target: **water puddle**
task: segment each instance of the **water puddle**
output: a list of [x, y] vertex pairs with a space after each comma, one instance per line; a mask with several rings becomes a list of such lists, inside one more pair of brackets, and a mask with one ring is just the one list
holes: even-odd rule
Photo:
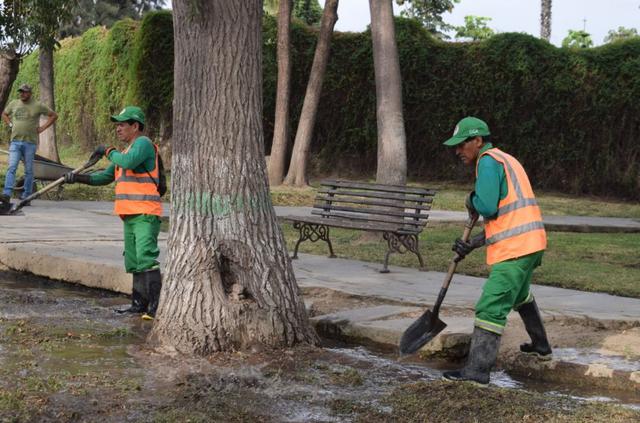
[[573, 348], [556, 348], [553, 352], [555, 358], [562, 361], [588, 365], [591, 364], [601, 364], [606, 366], [611, 369], [631, 372], [640, 371], [640, 361], [627, 359], [625, 356], [604, 354], [593, 348], [583, 348], [579, 349]]

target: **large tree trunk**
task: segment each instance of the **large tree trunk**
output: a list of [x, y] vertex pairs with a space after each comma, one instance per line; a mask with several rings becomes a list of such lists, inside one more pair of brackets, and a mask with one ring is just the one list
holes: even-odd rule
[[371, 24], [376, 90], [377, 110], [378, 147], [377, 174], [376, 179], [378, 183], [397, 184], [402, 185], [406, 183], [407, 164], [406, 151], [406, 142], [402, 106], [402, 89], [400, 68], [395, 33], [392, 5], [392, 0], [370, 0]]
[[323, 80], [329, 56], [331, 39], [334, 26], [338, 18], [337, 14], [338, 0], [326, 0], [320, 28], [319, 38], [315, 53], [309, 80], [298, 126], [291, 160], [286, 178], [284, 183], [288, 185], [304, 186], [308, 185], [307, 170], [308, 154], [312, 137], [322, 88]]
[[[53, 48], [41, 47], [39, 56], [40, 96], [40, 101], [55, 111], [54, 88]], [[56, 162], [60, 161], [57, 148], [55, 122], [52, 126], [39, 135], [39, 143], [38, 150], [39, 154]], [[48, 118], [47, 116], [41, 116], [40, 123], [44, 124]]]
[[290, 25], [293, 0], [280, 0], [278, 16], [278, 30], [277, 53], [278, 68], [277, 91], [274, 132], [268, 168], [270, 185], [280, 185], [284, 177], [286, 156], [289, 137], [289, 113], [290, 91], [291, 59], [290, 61]]
[[216, 351], [247, 348], [256, 345], [278, 348], [302, 342], [315, 343], [317, 339], [309, 321], [270, 199], [263, 148], [262, 115], [262, 27], [261, 23], [262, 1], [194, 0], [174, 0], [173, 5], [175, 40], [173, 137], [181, 141], [173, 144], [171, 229], [160, 305], [150, 337], [165, 347], [184, 353], [206, 355]]
[[551, 34], [551, 16], [552, 0], [541, 0], [541, 38], [549, 41]]
[[10, 94], [12, 85], [16, 78], [19, 68], [20, 62], [20, 58], [14, 50], [9, 49], [9, 50], [4, 49], [0, 51], [0, 107], [3, 111], [5, 107]]

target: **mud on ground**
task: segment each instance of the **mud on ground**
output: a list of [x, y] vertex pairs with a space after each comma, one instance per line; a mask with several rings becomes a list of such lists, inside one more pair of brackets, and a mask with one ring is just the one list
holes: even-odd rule
[[[114, 422], [131, 421], [152, 422], [268, 421], [321, 422], [337, 421], [376, 422], [399, 421], [500, 421], [555, 422], [594, 421], [631, 422], [640, 420], [640, 411], [607, 404], [582, 401], [574, 398], [499, 387], [479, 388], [465, 384], [449, 384], [440, 381], [440, 372], [418, 364], [397, 362], [395, 358], [377, 354], [360, 347], [327, 344], [324, 348], [300, 347], [281, 351], [254, 353], [221, 353], [205, 358], [188, 358], [163, 354], [144, 342], [150, 326], [136, 317], [124, 318], [111, 312], [114, 306], [127, 304], [126, 298], [99, 291], [71, 287], [35, 278], [0, 271], [0, 421], [91, 421]], [[326, 297], [327, 306], [336, 302]], [[321, 301], [314, 304], [321, 309]]]
[[[560, 316], [544, 315], [545, 325], [552, 347], [557, 348], [592, 348], [601, 354], [607, 355], [622, 356], [629, 360], [640, 360], [640, 327], [622, 323], [604, 323], [586, 319], [568, 318]], [[339, 311], [370, 307], [387, 304], [403, 306], [408, 304], [397, 302], [393, 302], [376, 298], [351, 295], [329, 289], [319, 288], [304, 288], [303, 292], [305, 300], [311, 304], [309, 311], [311, 317], [334, 313]], [[519, 351], [519, 345], [529, 339], [522, 322], [518, 317], [516, 312], [512, 314], [501, 342], [501, 355], [510, 355]], [[474, 315], [473, 310], [451, 307], [444, 305], [440, 313], [445, 321], [447, 316], [460, 316], [472, 318]], [[401, 317], [418, 318], [422, 312], [404, 313]]]

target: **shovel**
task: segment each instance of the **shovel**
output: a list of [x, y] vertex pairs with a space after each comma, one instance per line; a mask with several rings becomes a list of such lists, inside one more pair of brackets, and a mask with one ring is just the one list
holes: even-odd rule
[[[20, 209], [28, 202], [39, 197], [50, 190], [64, 183], [64, 175], [53, 182], [44, 187], [40, 190], [12, 205], [5, 202], [0, 203], [0, 215], [12, 215], [17, 214]], [[77, 174], [93, 166], [100, 160], [102, 156], [93, 154], [87, 162], [78, 168], [71, 171], [71, 173]]]
[[[448, 271], [440, 291], [436, 302], [432, 311], [428, 309], [413, 323], [406, 329], [401, 338], [400, 343], [400, 356], [414, 353], [430, 341], [446, 327], [446, 323], [439, 319], [439, 310], [442, 302], [446, 294], [459, 260], [457, 253], [450, 262]], [[467, 220], [462, 238], [463, 241], [468, 241], [472, 229], [478, 218], [478, 214], [470, 215]]]

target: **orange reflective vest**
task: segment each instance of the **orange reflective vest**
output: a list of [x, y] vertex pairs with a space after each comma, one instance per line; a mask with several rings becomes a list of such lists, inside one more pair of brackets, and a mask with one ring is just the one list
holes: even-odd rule
[[477, 176], [478, 162], [483, 155], [489, 155], [504, 166], [507, 181], [508, 191], [506, 197], [499, 202], [497, 218], [485, 220], [485, 231], [487, 250], [487, 264], [491, 265], [506, 260], [520, 257], [546, 249], [547, 241], [541, 214], [528, 178], [522, 165], [513, 157], [496, 148], [491, 148], [480, 155], [476, 164], [476, 178]]
[[[120, 168], [118, 165], [115, 170], [115, 177], [116, 185], [115, 190], [116, 198], [114, 206], [114, 213], [121, 216], [125, 215], [142, 214], [147, 214], [160, 216], [162, 212], [161, 198], [157, 186], [159, 182], [158, 147], [153, 143], [155, 152], [155, 166], [153, 172], [135, 173], [133, 170]], [[129, 151], [130, 145], [124, 152]]]

